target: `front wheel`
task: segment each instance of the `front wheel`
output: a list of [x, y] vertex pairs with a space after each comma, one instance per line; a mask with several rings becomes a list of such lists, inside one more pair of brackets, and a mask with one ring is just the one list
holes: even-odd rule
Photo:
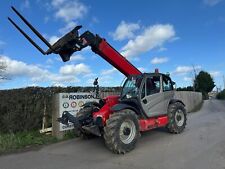
[[[77, 118], [79, 118], [79, 123], [80, 121], [81, 125], [87, 125], [93, 121], [92, 116], [93, 112], [95, 112], [99, 110], [99, 107], [92, 105], [90, 106], [86, 106], [80, 109], [80, 110], [76, 115]], [[75, 128], [74, 131], [76, 136], [80, 137], [84, 139], [89, 139], [94, 137], [94, 135], [90, 133], [87, 132], [81, 128]]]
[[115, 112], [114, 114], [110, 115], [110, 118], [106, 121], [106, 125], [104, 128], [104, 135], [105, 143], [108, 148], [114, 152], [118, 154], [123, 154], [130, 151], [134, 149], [138, 139], [139, 135], [140, 135], [139, 128], [138, 120], [135, 113], [131, 110], [124, 110], [119, 112]]
[[168, 123], [167, 127], [169, 131], [169, 132], [177, 134], [182, 132], [185, 128], [187, 119], [187, 114], [183, 104], [179, 102], [175, 102], [177, 103], [170, 104], [168, 110], [169, 123]]

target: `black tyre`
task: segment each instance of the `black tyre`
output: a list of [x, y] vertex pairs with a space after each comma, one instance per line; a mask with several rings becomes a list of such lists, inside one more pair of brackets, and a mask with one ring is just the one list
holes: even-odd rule
[[106, 125], [104, 128], [104, 137], [105, 143], [108, 148], [115, 153], [119, 154], [123, 154], [130, 151], [134, 149], [137, 142], [139, 136], [140, 136], [138, 120], [135, 113], [133, 111], [129, 110], [124, 110], [119, 112], [115, 112], [114, 114], [110, 115], [110, 118], [106, 121]]
[[169, 123], [168, 123], [167, 127], [169, 131], [170, 132], [176, 134], [180, 133], [185, 129], [187, 118], [187, 114], [183, 104], [179, 102], [175, 102], [177, 103], [170, 104], [168, 110]]
[[[91, 122], [92, 118], [92, 113], [99, 110], [99, 108], [93, 105], [91, 106], [86, 106], [80, 109], [81, 110], [77, 113], [76, 117], [80, 119], [82, 122], [81, 126], [82, 125], [86, 125]], [[83, 139], [89, 139], [94, 137], [96, 136], [92, 134], [87, 132], [84, 130], [80, 128], [75, 128], [74, 131], [76, 136], [81, 137]]]

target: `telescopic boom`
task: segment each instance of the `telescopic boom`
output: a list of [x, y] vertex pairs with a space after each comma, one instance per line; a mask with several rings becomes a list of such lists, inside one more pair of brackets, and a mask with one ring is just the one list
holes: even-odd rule
[[101, 38], [100, 36], [96, 34], [96, 35], [88, 31], [85, 32], [79, 36], [79, 32], [77, 31], [83, 26], [77, 26], [71, 31], [62, 37], [55, 43], [52, 45], [26, 20], [14, 7], [13, 7], [11, 7], [12, 9], [33, 32], [48, 46], [48, 50], [46, 52], [30, 38], [12, 19], [8, 17], [8, 19], [23, 36], [36, 48], [44, 55], [53, 54], [51, 53], [58, 54], [59, 54], [64, 62], [69, 61], [71, 56], [74, 52], [79, 51], [88, 46], [90, 46], [93, 52], [94, 52], [100, 56], [108, 62], [114, 67], [126, 76], [133, 75], [137, 75], [142, 73], [124, 57], [115, 49], [108, 43], [107, 43], [105, 39]]

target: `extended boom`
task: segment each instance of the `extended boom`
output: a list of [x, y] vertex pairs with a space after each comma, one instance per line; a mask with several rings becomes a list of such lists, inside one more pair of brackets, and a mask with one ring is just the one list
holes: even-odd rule
[[52, 45], [26, 20], [14, 7], [11, 7], [12, 9], [22, 20], [49, 48], [46, 52], [29, 37], [12, 19], [8, 17], [8, 19], [16, 28], [18, 30], [22, 33], [29, 42], [39, 50], [42, 54], [47, 55], [52, 53], [57, 54], [59, 54], [64, 62], [68, 61], [73, 53], [77, 51], [79, 51], [88, 46], [91, 46], [92, 51], [94, 52], [103, 58], [122, 73], [126, 76], [133, 75], [137, 75], [142, 73], [116, 50], [109, 44], [106, 41], [106, 40], [97, 35], [95, 35], [89, 31], [84, 32], [80, 37], [78, 31], [82, 26], [77, 26], [71, 31], [62, 37], [55, 43]]

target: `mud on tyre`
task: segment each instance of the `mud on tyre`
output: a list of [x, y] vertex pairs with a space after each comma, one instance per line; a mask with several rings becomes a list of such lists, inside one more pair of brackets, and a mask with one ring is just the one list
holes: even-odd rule
[[187, 114], [183, 104], [179, 102], [175, 102], [177, 103], [170, 104], [168, 110], [169, 123], [168, 123], [167, 127], [170, 133], [172, 133], [176, 134], [180, 133], [185, 129], [187, 118]]
[[104, 137], [105, 143], [108, 148], [115, 153], [119, 154], [123, 154], [130, 151], [134, 149], [138, 139], [140, 135], [138, 120], [135, 113], [131, 110], [126, 109], [122, 111], [116, 112], [110, 115], [109, 119], [106, 121], [106, 125], [104, 128]]

